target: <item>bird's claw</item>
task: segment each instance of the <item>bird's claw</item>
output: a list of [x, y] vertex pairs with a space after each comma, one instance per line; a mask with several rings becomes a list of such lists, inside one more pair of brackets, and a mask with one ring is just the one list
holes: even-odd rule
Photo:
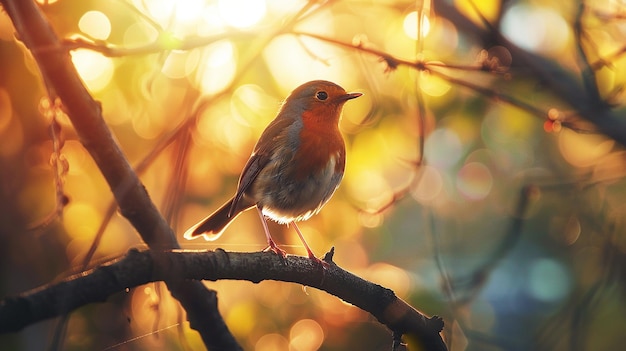
[[278, 247], [273, 241], [269, 241], [268, 244], [268, 246], [262, 251], [265, 252], [273, 252], [278, 255], [284, 260], [285, 259], [287, 254], [286, 251]]
[[309, 255], [309, 258], [315, 263], [319, 265], [321, 265], [324, 270], [328, 270], [330, 268], [330, 264], [322, 259], [319, 258], [313, 255]]

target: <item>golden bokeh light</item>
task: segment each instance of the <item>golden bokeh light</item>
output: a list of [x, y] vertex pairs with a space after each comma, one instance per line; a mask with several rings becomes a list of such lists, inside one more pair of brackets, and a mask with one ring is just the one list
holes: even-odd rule
[[[214, 194], [222, 185], [223, 180], [219, 171], [223, 171], [221, 164], [218, 159], [221, 154], [216, 153], [216, 158], [206, 157], [209, 148], [200, 144], [193, 147], [189, 152], [189, 162], [195, 166], [189, 169], [188, 191], [192, 194], [196, 194], [204, 196], [208, 196]], [[196, 218], [201, 217], [203, 213], [199, 212]], [[206, 211], [205, 207], [197, 210], [200, 211]], [[182, 211], [187, 215], [189, 211]], [[193, 208], [196, 206], [189, 205]]]
[[563, 129], [559, 134], [559, 148], [565, 160], [575, 167], [587, 167], [592, 166], [598, 162], [602, 157], [607, 155], [614, 147], [615, 141], [604, 136], [596, 134], [583, 134], [567, 129]]
[[297, 38], [293, 36], [282, 35], [275, 38], [263, 51], [263, 58], [282, 91], [283, 96], [287, 94], [296, 87], [309, 80], [324, 79], [335, 81], [347, 89], [353, 85], [350, 80], [337, 81], [336, 77], [342, 77], [342, 79], [350, 79], [355, 69], [344, 60], [345, 55], [335, 47], [310, 38]]
[[341, 266], [348, 270], [357, 270], [366, 268], [369, 263], [369, 258], [368, 253], [358, 235], [352, 236], [344, 236], [334, 239], [332, 243], [337, 254], [334, 260]]
[[93, 162], [87, 152], [84, 148], [81, 143], [76, 140], [69, 140], [64, 142], [64, 146], [62, 151], [63, 157], [67, 159], [68, 163], [70, 166], [68, 169], [68, 175], [73, 176], [80, 176], [84, 175], [87, 171], [93, 170]]
[[364, 273], [364, 278], [393, 290], [400, 298], [406, 298], [411, 286], [411, 279], [405, 270], [396, 266], [386, 263], [381, 262], [370, 265]]
[[297, 322], [291, 327], [290, 334], [289, 351], [313, 351], [318, 350], [324, 340], [324, 331], [317, 321], [309, 319], [302, 319]]
[[359, 88], [346, 87], [344, 88], [350, 91], [355, 91], [362, 92], [364, 95], [346, 105], [343, 112], [340, 126], [343, 132], [349, 133], [353, 133], [363, 128], [364, 124], [374, 106], [373, 92]]
[[275, 116], [280, 107], [280, 102], [277, 98], [266, 93], [263, 88], [255, 84], [243, 84], [234, 91], [230, 100], [232, 117], [236, 119], [243, 126], [252, 127], [259, 136], [266, 126]]
[[183, 1], [155, 0], [144, 1], [142, 0], [133, 0], [135, 6], [144, 11], [163, 28], [167, 28], [169, 32], [181, 36], [192, 35], [196, 35], [200, 24], [205, 21], [206, 14], [210, 12], [209, 7], [206, 0], [187, 0]]
[[213, 44], [205, 49], [200, 60], [195, 78], [196, 83], [204, 94], [211, 95], [221, 92], [228, 86], [229, 86], [235, 77], [237, 66], [237, 50], [230, 40], [224, 40]]
[[72, 201], [65, 207], [64, 212], [63, 223], [67, 234], [74, 238], [91, 238], [98, 228], [102, 219], [102, 213], [90, 203], [81, 201]]
[[178, 79], [185, 78], [193, 72], [198, 64], [200, 59], [200, 52], [196, 49], [191, 51], [171, 51], [168, 55], [162, 67], [161, 72], [167, 77], [173, 79]]
[[80, 30], [87, 35], [95, 39], [100, 40], [104, 40], [108, 39], [111, 33], [111, 23], [108, 17], [103, 13], [99, 11], [87, 11], [81, 17], [78, 24]]
[[99, 53], [89, 50], [79, 49], [71, 52], [72, 61], [78, 72], [81, 77], [91, 92], [96, 93], [106, 88], [112, 79], [115, 67], [111, 58], [106, 57]]
[[[327, 240], [326, 246], [321, 249], [328, 250], [338, 236], [348, 239], [357, 236], [361, 233], [361, 228], [358, 217], [356, 216], [357, 210], [353, 205], [345, 201], [341, 185], [338, 192], [326, 205], [320, 214], [318, 223], [322, 222], [322, 226], [315, 224], [314, 226], [318, 227], [318, 230], [322, 232], [322, 236]], [[324, 234], [329, 231], [337, 234], [337, 236]], [[359, 252], [355, 250], [355, 255]]]
[[124, 46], [132, 47], [153, 42], [158, 38], [159, 34], [157, 30], [153, 27], [148, 25], [148, 24], [141, 22], [131, 24], [124, 32], [123, 41]]
[[[420, 39], [426, 37], [430, 30], [430, 21], [428, 17], [424, 14], [422, 14], [422, 23], [418, 25], [418, 11], [412, 11], [406, 15], [404, 19], [403, 24], [404, 33], [410, 38], [414, 40]], [[421, 35], [418, 35], [418, 31], [419, 31]]]
[[426, 94], [430, 96], [437, 97], [443, 96], [445, 94], [451, 89], [452, 85], [447, 81], [435, 75], [431, 74], [427, 71], [422, 71], [419, 75], [419, 88]]
[[254, 347], [254, 351], [289, 351], [289, 342], [286, 338], [279, 334], [271, 333], [273, 334], [268, 334], [264, 335], [256, 342]]
[[286, 305], [293, 305], [298, 304], [299, 300], [294, 298], [292, 290], [298, 287], [287, 287], [279, 282], [267, 281], [262, 284], [255, 284], [252, 288], [254, 295], [258, 303], [270, 309], [276, 309], [281, 308]]
[[[227, 101], [222, 100], [214, 104], [210, 110], [206, 113], [202, 114], [198, 122], [198, 135], [204, 143], [219, 147], [234, 156], [246, 157], [250, 155], [253, 145], [253, 138], [252, 129], [241, 124], [237, 119], [232, 117], [231, 110], [231, 104]], [[236, 157], [233, 157], [233, 161], [236, 161]]]
[[172, 80], [163, 75], [159, 75], [152, 81], [152, 89], [149, 102], [143, 109], [138, 111], [133, 115], [131, 120], [133, 129], [138, 136], [145, 139], [152, 139], [156, 138], [173, 125], [175, 125], [186, 117], [184, 109], [184, 99], [185, 90], [176, 84], [172, 84]]
[[[368, 314], [353, 305], [333, 296], [325, 294], [319, 294], [316, 308], [320, 308], [325, 328], [339, 327], [343, 328], [348, 324], [356, 322], [361, 320], [362, 322], [364, 316]], [[358, 270], [354, 270], [353, 273], [361, 277], [364, 271]], [[326, 329], [326, 338], [329, 334], [328, 329]]]
[[382, 40], [383, 50], [401, 58], [408, 59], [415, 57], [416, 53], [416, 41], [407, 34], [404, 27], [404, 17], [399, 13], [394, 13], [391, 19], [388, 27], [385, 33], [385, 36]]
[[[384, 218], [383, 214], [378, 212], [378, 209], [382, 208], [382, 206], [375, 208], [369, 208], [374, 206], [370, 205], [366, 210], [358, 214], [359, 218], [359, 222], [363, 227], [368, 228], [375, 228], [379, 226], [383, 223]], [[370, 212], [365, 212], [368, 210]], [[382, 204], [385, 205], [387, 204]]]
[[368, 206], [367, 210], [376, 210], [389, 201], [389, 199], [393, 196], [393, 192], [384, 177], [378, 172], [371, 170], [363, 170], [359, 172], [351, 172], [347, 183], [345, 186], [349, 191], [351, 196], [357, 200], [363, 202]]
[[256, 325], [255, 320], [250, 316], [256, 316], [258, 313], [256, 304], [252, 301], [240, 300], [229, 309], [225, 316], [225, 320], [229, 326], [229, 328], [233, 334], [243, 337], [249, 335], [254, 329]]

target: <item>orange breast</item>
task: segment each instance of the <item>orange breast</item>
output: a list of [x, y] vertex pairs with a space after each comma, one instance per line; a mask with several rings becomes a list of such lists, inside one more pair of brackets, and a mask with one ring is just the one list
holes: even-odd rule
[[300, 179], [317, 173], [324, 169], [332, 157], [335, 157], [336, 162], [335, 167], [335, 172], [343, 173], [345, 166], [345, 145], [342, 137], [337, 125], [337, 121], [332, 118], [319, 118], [320, 114], [315, 111], [308, 111], [303, 114], [303, 127], [299, 133], [300, 143], [298, 151], [295, 156], [295, 160], [298, 164], [296, 175]]

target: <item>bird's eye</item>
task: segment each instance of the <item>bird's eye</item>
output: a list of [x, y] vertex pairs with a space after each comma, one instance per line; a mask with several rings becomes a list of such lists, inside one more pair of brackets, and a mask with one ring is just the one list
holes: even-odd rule
[[323, 91], [320, 91], [316, 93], [315, 97], [319, 100], [323, 101], [327, 99], [328, 97], [328, 96], [327, 92]]

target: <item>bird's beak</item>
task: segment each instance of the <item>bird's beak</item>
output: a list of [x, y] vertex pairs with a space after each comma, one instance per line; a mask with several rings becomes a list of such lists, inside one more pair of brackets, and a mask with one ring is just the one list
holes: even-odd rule
[[356, 92], [354, 93], [350, 93], [346, 94], [336, 97], [335, 101], [340, 102], [342, 102], [359, 97], [363, 95], [364, 94]]

